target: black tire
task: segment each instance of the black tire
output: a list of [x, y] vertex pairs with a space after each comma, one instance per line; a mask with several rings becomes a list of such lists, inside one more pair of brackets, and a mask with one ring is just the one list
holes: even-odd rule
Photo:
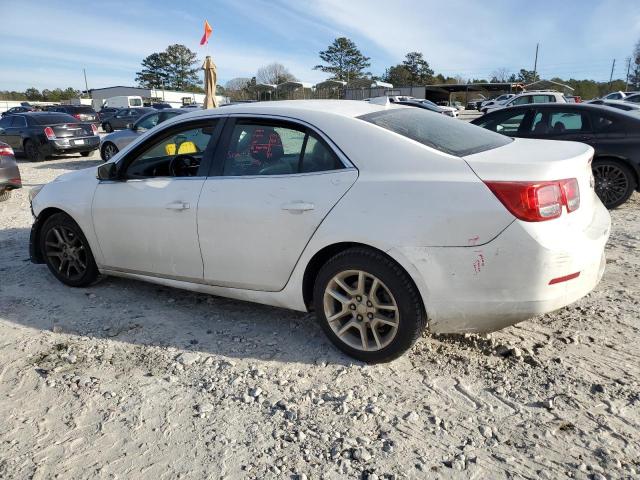
[[85, 152], [80, 152], [80, 153], [82, 157], [86, 157], [90, 156], [92, 152], [90, 151], [83, 151]]
[[7, 201], [11, 196], [11, 191], [8, 190], [0, 194], [0, 202]]
[[102, 126], [104, 130], [106, 133], [110, 133], [113, 132], [113, 128], [109, 122], [105, 122]]
[[[356, 247], [337, 254], [326, 262], [317, 275], [314, 287], [314, 306], [318, 322], [325, 333], [336, 347], [356, 359], [369, 363], [388, 362], [400, 356], [414, 345], [426, 327], [427, 317], [418, 290], [409, 276], [400, 266], [388, 257], [372, 249]], [[336, 276], [353, 270], [364, 272], [377, 278], [393, 297], [397, 306], [397, 330], [388, 344], [376, 350], [370, 351], [354, 348], [340, 338], [330, 325], [325, 312], [325, 291]], [[355, 320], [356, 311], [346, 313], [353, 316], [345, 321]], [[369, 329], [374, 328], [368, 324]]]
[[[39, 235], [39, 246], [42, 257], [53, 275], [61, 282], [72, 287], [82, 287], [89, 286], [99, 278], [99, 272], [87, 240], [82, 231], [73, 219], [63, 213], [57, 213], [48, 218], [43, 225]], [[72, 250], [61, 246], [51, 245], [54, 244], [72, 246]], [[69, 267], [71, 261], [76, 265]], [[85, 268], [81, 268], [83, 264]]]
[[101, 158], [105, 161], [106, 161], [110, 160], [113, 156], [119, 152], [118, 148], [117, 147], [114, 143], [110, 142], [105, 142], [101, 150]]
[[29, 161], [34, 162], [40, 162], [45, 160], [45, 156], [42, 151], [40, 147], [32, 140], [26, 140], [24, 143], [24, 151], [25, 155]]
[[609, 209], [614, 209], [626, 202], [637, 188], [637, 184], [635, 176], [633, 172], [629, 166], [622, 162], [614, 159], [599, 159], [593, 162], [592, 168], [595, 181], [595, 191], [605, 206]]

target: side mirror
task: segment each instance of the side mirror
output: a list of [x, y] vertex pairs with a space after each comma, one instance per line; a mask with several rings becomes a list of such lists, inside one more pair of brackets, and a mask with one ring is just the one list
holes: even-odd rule
[[110, 162], [99, 166], [97, 172], [97, 179], [102, 180], [113, 180], [117, 179], [117, 166], [114, 162]]

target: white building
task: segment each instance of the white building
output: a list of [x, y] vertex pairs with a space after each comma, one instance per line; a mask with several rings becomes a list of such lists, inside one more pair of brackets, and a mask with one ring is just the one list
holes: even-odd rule
[[[170, 90], [142, 88], [138, 87], [114, 86], [104, 88], [90, 89], [89, 91], [94, 109], [99, 110], [106, 99], [118, 96], [141, 96], [145, 102], [157, 103], [156, 102], [168, 103], [175, 107], [180, 107], [187, 104], [203, 104], [206, 96], [202, 93], [184, 92]], [[228, 97], [217, 96], [218, 104], [228, 103]]]

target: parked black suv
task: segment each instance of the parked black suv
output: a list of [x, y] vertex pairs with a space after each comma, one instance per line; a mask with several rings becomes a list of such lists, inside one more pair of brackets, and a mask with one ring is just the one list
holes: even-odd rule
[[512, 137], [575, 141], [590, 144], [595, 151], [592, 167], [595, 180], [595, 190], [606, 207], [612, 209], [626, 202], [640, 184], [640, 115], [604, 106], [590, 104], [556, 103], [554, 104], [529, 104], [497, 110], [472, 121], [475, 125]]
[[56, 154], [80, 152], [82, 156], [89, 156], [91, 152], [99, 147], [100, 138], [95, 124], [79, 122], [76, 118], [64, 113], [50, 112], [30, 112], [32, 113], [10, 115], [0, 119], [0, 140], [8, 144], [17, 153], [23, 153], [31, 161], [42, 161], [48, 156]]
[[115, 130], [128, 128], [128, 125], [135, 123], [139, 117], [147, 113], [156, 111], [156, 109], [149, 107], [137, 107], [133, 108], [123, 108], [119, 110], [112, 116], [107, 119], [102, 121], [102, 127], [105, 132], [109, 133]]

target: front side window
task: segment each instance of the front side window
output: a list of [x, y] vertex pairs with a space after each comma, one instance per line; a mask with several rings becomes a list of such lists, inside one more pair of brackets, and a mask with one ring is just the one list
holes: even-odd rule
[[139, 120], [136, 124], [136, 130], [141, 131], [145, 131], [154, 127], [159, 123], [160, 113], [155, 113], [157, 114], [152, 114], [144, 117]]
[[518, 132], [525, 117], [526, 111], [521, 111], [514, 113], [510, 113], [506, 115], [503, 114], [483, 122], [480, 122], [479, 125], [489, 130], [506, 135], [514, 134]]
[[323, 171], [343, 168], [342, 164], [332, 150], [313, 133], [308, 132], [306, 128], [291, 124], [265, 124], [253, 121], [238, 121], [235, 126], [232, 133], [224, 164], [223, 175], [228, 176], [282, 175]]
[[457, 156], [465, 156], [500, 147], [513, 142], [510, 138], [477, 126], [442, 115], [437, 115], [422, 109], [399, 108], [383, 110], [361, 116], [358, 118], [445, 153]]
[[14, 117], [9, 116], [3, 117], [5, 118], [0, 119], [0, 128], [9, 128], [12, 122], [12, 118]]
[[134, 179], [160, 177], [187, 177], [198, 176], [203, 157], [215, 130], [215, 122], [211, 122], [206, 125], [190, 126], [166, 135], [160, 134], [161, 138], [153, 142], [130, 163], [126, 169], [125, 178]]
[[593, 114], [592, 118], [595, 131], [601, 133], [612, 133], [620, 130], [618, 127], [618, 122], [614, 121], [614, 119], [609, 117], [597, 114]]

